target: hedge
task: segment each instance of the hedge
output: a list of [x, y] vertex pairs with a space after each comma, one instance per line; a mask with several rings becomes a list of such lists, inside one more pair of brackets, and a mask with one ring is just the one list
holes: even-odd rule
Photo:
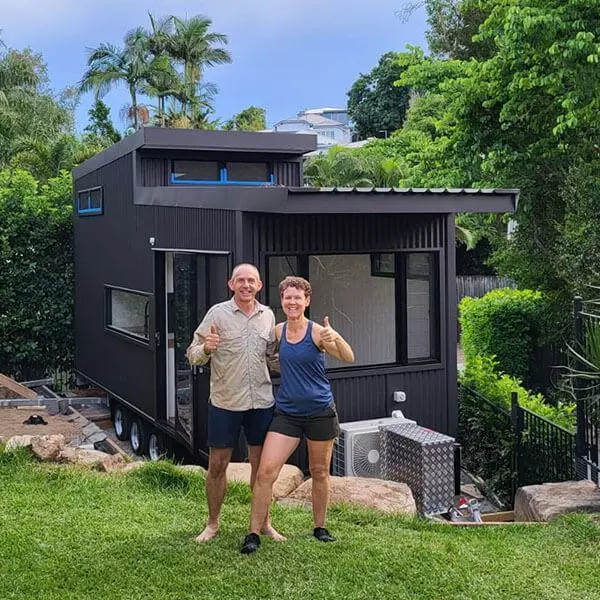
[[494, 356], [500, 371], [523, 380], [528, 379], [535, 350], [543, 344], [545, 336], [546, 303], [540, 293], [529, 290], [499, 289], [490, 292], [480, 298], [464, 298], [459, 305], [459, 316], [461, 328], [461, 344], [467, 364], [478, 356]]
[[28, 172], [20, 170], [0, 170], [0, 341], [0, 371], [20, 379], [29, 379], [51, 374], [54, 369], [68, 369], [72, 364], [73, 331], [73, 283], [72, 192], [71, 176], [66, 171], [42, 186]]

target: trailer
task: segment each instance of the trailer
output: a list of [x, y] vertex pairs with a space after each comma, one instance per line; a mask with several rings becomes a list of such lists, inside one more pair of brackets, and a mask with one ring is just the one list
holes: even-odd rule
[[[156, 458], [176, 443], [201, 462], [206, 457], [210, 367], [190, 367], [184, 354], [194, 331], [210, 306], [231, 297], [226, 284], [234, 264], [248, 262], [258, 265], [264, 284], [258, 300], [272, 307], [279, 322], [282, 318], [277, 285], [284, 276], [294, 274], [310, 279], [313, 289], [310, 317], [320, 322], [325, 314], [355, 349], [356, 363], [345, 366], [328, 357], [327, 367], [341, 422], [385, 417], [398, 408], [422, 425], [453, 436], [457, 429], [456, 351], [455, 214], [459, 212], [514, 212], [519, 194], [516, 190], [443, 189], [303, 188], [303, 155], [317, 148], [315, 135], [185, 130], [145, 127], [74, 168], [75, 298], [75, 371], [107, 392], [118, 437], [131, 440], [135, 451]], [[294, 462], [304, 466], [303, 448], [294, 455]], [[243, 440], [235, 455], [244, 456]]]

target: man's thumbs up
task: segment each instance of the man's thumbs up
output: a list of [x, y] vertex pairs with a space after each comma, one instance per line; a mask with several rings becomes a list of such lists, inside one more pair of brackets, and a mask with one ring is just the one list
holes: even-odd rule
[[326, 315], [323, 320], [323, 326], [320, 335], [320, 339], [322, 343], [330, 343], [328, 344], [334, 343], [338, 335], [329, 324], [329, 319]]
[[210, 327], [210, 333], [205, 337], [204, 344], [204, 353], [209, 354], [217, 349], [219, 345], [220, 340], [217, 328], [213, 322]]

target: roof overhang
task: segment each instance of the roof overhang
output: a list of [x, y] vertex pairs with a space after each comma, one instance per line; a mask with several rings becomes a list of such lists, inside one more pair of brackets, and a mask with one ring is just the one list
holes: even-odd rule
[[166, 152], [172, 150], [183, 150], [227, 153], [232, 152], [300, 156], [317, 148], [316, 134], [299, 136], [295, 133], [287, 132], [206, 131], [202, 130], [144, 127], [132, 135], [127, 137], [87, 160], [73, 170], [73, 177], [77, 179], [137, 150], [161, 150]]
[[482, 212], [513, 213], [516, 209], [519, 191], [503, 189], [486, 190], [464, 189], [389, 189], [317, 188], [251, 187], [170, 186], [162, 187], [139, 187], [135, 188], [134, 203], [140, 205], [174, 206], [193, 208], [211, 208], [249, 212], [297, 214], [441, 214], [467, 212]]

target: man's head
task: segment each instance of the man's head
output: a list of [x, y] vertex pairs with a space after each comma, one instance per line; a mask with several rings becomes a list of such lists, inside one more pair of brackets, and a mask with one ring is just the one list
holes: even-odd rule
[[234, 267], [231, 277], [228, 283], [229, 288], [233, 292], [235, 301], [240, 305], [254, 301], [257, 293], [262, 289], [262, 283], [258, 270], [254, 265], [243, 263]]

